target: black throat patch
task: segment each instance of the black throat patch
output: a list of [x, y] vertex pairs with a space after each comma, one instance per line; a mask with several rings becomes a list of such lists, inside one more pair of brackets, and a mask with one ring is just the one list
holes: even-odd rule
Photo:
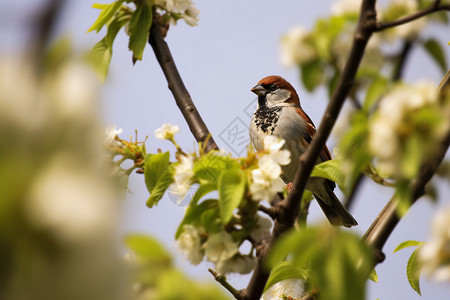
[[273, 107], [268, 107], [264, 105], [265, 106], [261, 106], [255, 111], [254, 116], [254, 121], [257, 128], [262, 130], [265, 133], [273, 134], [274, 131], [276, 127], [277, 122], [279, 118], [280, 112], [282, 107], [277, 106]]

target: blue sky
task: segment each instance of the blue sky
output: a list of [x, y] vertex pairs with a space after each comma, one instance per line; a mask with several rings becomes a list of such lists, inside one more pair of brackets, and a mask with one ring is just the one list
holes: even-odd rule
[[[257, 98], [249, 91], [263, 76], [275, 74], [285, 77], [298, 90], [303, 107], [318, 126], [327, 102], [327, 91], [320, 89], [309, 95], [300, 84], [298, 70], [281, 66], [279, 56], [280, 36], [291, 28], [298, 25], [308, 28], [312, 27], [317, 17], [328, 16], [333, 0], [309, 1], [228, 0], [224, 1], [199, 0], [195, 2], [200, 12], [200, 20], [197, 27], [189, 27], [182, 21], [168, 32], [167, 41], [183, 79], [199, 111], [219, 146], [235, 155], [239, 153], [247, 136], [246, 131], [250, 118], [249, 113]], [[171, 144], [154, 138], [153, 131], [164, 123], [177, 124], [181, 129], [176, 139], [186, 151], [195, 150], [196, 143], [175, 104], [161, 70], [149, 46], [145, 50], [142, 62], [132, 65], [127, 38], [122, 30], [116, 39], [109, 77], [100, 89], [105, 125], [113, 124], [124, 130], [123, 138], [133, 134], [136, 128], [140, 137], [149, 136], [146, 144], [149, 152], [154, 152], [159, 148], [173, 151]], [[427, 240], [429, 235], [429, 223], [432, 215], [450, 201], [444, 199], [450, 192], [448, 182], [439, 182], [440, 203], [434, 204], [425, 198], [417, 202], [400, 223], [386, 244], [384, 251], [387, 256], [386, 261], [376, 267], [380, 282], [368, 284], [368, 299], [448, 299], [450, 286], [428, 282], [424, 277], [421, 281], [422, 297], [418, 296], [410, 287], [406, 278], [406, 264], [412, 250], [408, 249], [392, 254], [393, 249], [404, 240]], [[155, 208], [149, 209], [144, 205], [148, 196], [142, 175], [133, 174], [130, 178], [130, 192], [123, 204], [122, 232], [144, 232], [160, 238], [173, 253], [177, 252], [173, 237], [177, 225], [184, 213], [184, 207], [176, 206], [166, 195]], [[11, 53], [22, 48], [29, 33], [26, 22], [45, 1], [19, 0], [0, 3], [0, 53]], [[67, 35], [72, 38], [77, 49], [83, 50], [93, 46], [105, 33], [85, 33], [98, 16], [98, 11], [91, 8], [92, 0], [68, 1], [54, 36]], [[393, 191], [375, 185], [366, 183], [359, 192], [352, 213], [360, 224], [354, 231], [362, 235], [390, 197]], [[438, 84], [442, 76], [436, 66], [421, 49], [415, 48], [404, 76], [409, 81], [427, 78]], [[211, 280], [206, 263], [194, 268], [178, 256], [178, 264], [194, 277]], [[448, 28], [434, 26], [426, 31], [441, 40], [443, 44], [448, 42]], [[324, 217], [318, 206], [313, 204], [310, 216], [311, 223], [323, 221]], [[249, 277], [232, 275], [229, 280], [239, 288], [245, 287]], [[239, 134], [239, 141], [230, 139], [228, 130], [236, 130]], [[335, 145], [332, 137], [327, 144], [331, 148]]]

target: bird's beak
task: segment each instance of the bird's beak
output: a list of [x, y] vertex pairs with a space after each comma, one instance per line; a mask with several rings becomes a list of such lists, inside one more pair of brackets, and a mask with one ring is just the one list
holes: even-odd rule
[[251, 89], [251, 92], [255, 93], [258, 96], [262, 96], [266, 93], [266, 89], [261, 85], [259, 84], [255, 86]]

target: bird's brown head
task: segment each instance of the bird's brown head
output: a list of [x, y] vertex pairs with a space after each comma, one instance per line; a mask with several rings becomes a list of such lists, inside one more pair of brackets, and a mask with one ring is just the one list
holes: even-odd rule
[[285, 102], [294, 104], [300, 107], [299, 97], [292, 85], [282, 77], [274, 75], [270, 75], [260, 80], [256, 86], [250, 90], [258, 96], [258, 102], [260, 106], [270, 106], [279, 103]]

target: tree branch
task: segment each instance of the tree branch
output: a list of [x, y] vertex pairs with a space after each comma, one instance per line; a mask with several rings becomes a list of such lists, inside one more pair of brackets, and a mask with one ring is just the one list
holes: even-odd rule
[[197, 141], [201, 143], [207, 152], [214, 149], [218, 150], [218, 147], [214, 141], [206, 125], [203, 121], [192, 100], [181, 78], [167, 44], [164, 40], [161, 31], [161, 26], [159, 22], [159, 17], [155, 11], [154, 14], [153, 23], [150, 30], [149, 43], [153, 49], [156, 57], [161, 67], [168, 82], [168, 86], [174, 96], [176, 103], [183, 115], [192, 133]]
[[394, 82], [398, 81], [402, 78], [405, 64], [408, 58], [411, 51], [413, 45], [413, 41], [411, 40], [404, 40], [403, 45], [402, 52], [399, 54], [398, 59], [393, 71], [392, 78]]
[[48, 4], [44, 6], [43, 10], [36, 16], [32, 23], [33, 29], [35, 33], [29, 48], [34, 59], [37, 64], [37, 68], [40, 69], [41, 67], [42, 59], [45, 49], [49, 42], [50, 36], [61, 10], [65, 3], [65, 0], [47, 0]]
[[208, 269], [209, 272], [213, 275], [214, 279], [218, 282], [235, 297], [235, 299], [241, 300], [239, 299], [244, 299], [244, 295], [243, 295], [242, 291], [236, 289], [226, 281], [226, 277], [218, 274], [218, 273], [211, 269]]
[[310, 174], [316, 162], [320, 152], [323, 148], [348, 94], [354, 83], [355, 77], [369, 39], [376, 26], [376, 21], [375, 0], [364, 0], [361, 7], [361, 11], [357, 30], [354, 36], [352, 47], [345, 65], [333, 94], [320, 125], [316, 133], [312, 142], [305, 153], [301, 155], [299, 164], [293, 185], [287, 198], [280, 203], [280, 216], [276, 219], [274, 228], [272, 234], [272, 238], [268, 247], [262, 254], [258, 259], [257, 265], [247, 288], [247, 299], [259, 299], [269, 275], [269, 271], [262, 265], [268, 251], [272, 246], [278, 237], [287, 230], [292, 227], [298, 214], [300, 202]]
[[450, 10], [450, 5], [446, 5], [440, 4], [440, 1], [436, 1], [433, 3], [425, 9], [416, 13], [410, 15], [399, 19], [395, 21], [383, 23], [378, 21], [375, 31], [380, 31], [397, 26], [413, 21], [427, 15], [438, 11], [449, 10]]

